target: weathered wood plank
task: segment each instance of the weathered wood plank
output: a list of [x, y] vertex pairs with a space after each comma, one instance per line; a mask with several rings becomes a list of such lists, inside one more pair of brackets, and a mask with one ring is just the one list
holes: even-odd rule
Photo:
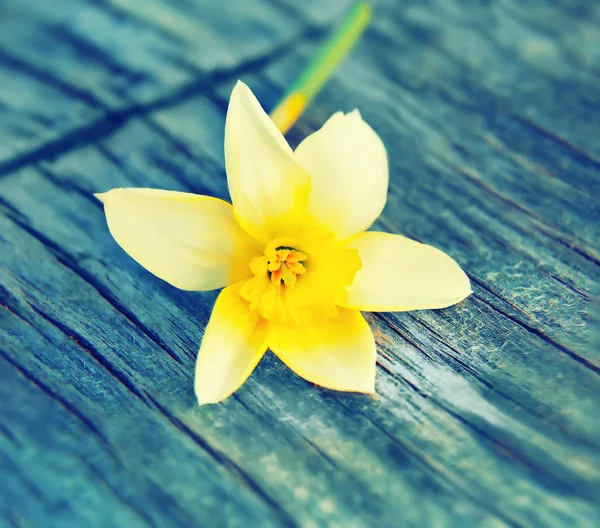
[[[475, 296], [448, 310], [369, 316], [378, 345], [377, 399], [334, 393], [303, 382], [269, 354], [237, 394], [220, 406], [196, 409], [192, 388], [193, 359], [215, 296], [177, 291], [144, 271], [123, 253], [108, 235], [101, 207], [90, 194], [117, 186], [151, 186], [228, 197], [221, 152], [227, 94], [239, 73], [269, 108], [316, 47], [312, 38], [300, 38], [290, 53], [272, 53], [307, 29], [331, 23], [346, 3], [251, 2], [233, 23], [222, 6], [153, 0], [142, 5], [124, 0], [67, 3], [56, 9], [26, 1], [11, 9], [11, 36], [24, 45], [8, 51], [1, 64], [18, 70], [39, 93], [56, 93], [62, 108], [78, 99], [87, 112], [109, 112], [54, 128], [54, 113], [35, 101], [32, 107], [50, 120], [46, 132], [35, 131], [22, 151], [11, 146], [0, 184], [0, 414], [0, 520], [11, 526], [187, 526], [199, 524], [242, 526], [594, 526], [598, 514], [600, 422], [600, 346], [595, 346], [584, 311], [600, 289], [599, 206], [598, 122], [583, 117], [595, 106], [588, 95], [596, 89], [599, 56], [590, 45], [599, 13], [586, 4], [541, 2], [528, 9], [513, 1], [464, 8], [450, 1], [381, 3], [372, 28], [289, 137], [295, 144], [336, 110], [358, 107], [388, 145], [392, 171], [389, 203], [377, 227], [403, 233], [446, 250], [464, 266], [473, 280]], [[9, 91], [1, 91], [13, 116], [20, 113]], [[128, 50], [120, 49], [134, 35], [145, 35]], [[95, 67], [88, 84], [80, 80], [91, 64]], [[40, 56], [40, 42], [57, 52]], [[0, 47], [9, 39], [0, 31]]]
[[[195, 79], [198, 73], [232, 69], [244, 61], [270, 54], [280, 46], [299, 37], [307, 28], [285, 11], [257, 0], [239, 3], [234, 1], [198, 3], [149, 1], [144, 3], [76, 0], [66, 0], [55, 6], [34, 0], [27, 0], [6, 7], [0, 25], [0, 44], [16, 56], [70, 84], [85, 90], [108, 106], [113, 108], [137, 102], [146, 102], [165, 95], [171, 90]], [[234, 9], [240, 18], [228, 16]], [[245, 31], [239, 31], [241, 23]]]
[[24, 66], [19, 62], [6, 55], [0, 50], [0, 120], [0, 161], [14, 156], [25, 155], [34, 147], [41, 143], [55, 140], [97, 118], [100, 114], [99, 110], [83, 99], [74, 99], [61, 83], [49, 83], [41, 74], [23, 75]]
[[[597, 427], [585, 418], [593, 411], [594, 400], [590, 409], [581, 408], [576, 417], [572, 415], [579, 403], [572, 403], [570, 407], [565, 406], [564, 396], [572, 391], [575, 400], [585, 401], [596, 386], [597, 377], [569, 358], [558, 354], [545, 359], [549, 370], [567, 369], [571, 378], [577, 374], [561, 394], [547, 384], [546, 373], [537, 366], [536, 357], [551, 351], [547, 343], [522, 329], [520, 336], [515, 336], [515, 343], [508, 346], [501, 333], [509, 322], [502, 316], [484, 305], [475, 305], [468, 308], [464, 306], [444, 325], [439, 312], [432, 313], [433, 322], [425, 320], [447, 342], [459, 341], [458, 354], [470, 354], [471, 365], [463, 359], [460, 363], [450, 361], [448, 356], [453, 354], [452, 350], [438, 351], [440, 344], [430, 332], [425, 333], [419, 319], [401, 317], [402, 331], [409, 344], [402, 346], [395, 335], [377, 320], [372, 320], [383, 334], [378, 343], [385, 354], [386, 347], [393, 343], [393, 361], [382, 360], [382, 365], [388, 369], [389, 381], [384, 382], [383, 389], [386, 399], [378, 404], [385, 410], [370, 411], [365, 419], [364, 433], [352, 442], [349, 448], [357, 450], [355, 442], [360, 438], [374, 442], [379, 428], [391, 420], [388, 414], [392, 411], [397, 420], [399, 409], [405, 408], [401, 415], [407, 420], [414, 408], [422, 408], [425, 394], [442, 401], [435, 404], [427, 404], [427, 415], [430, 421], [433, 415], [440, 414], [432, 430], [421, 430], [417, 437], [402, 429], [402, 436], [389, 433], [396, 442], [401, 437], [405, 443], [408, 436], [411, 440], [408, 449], [416, 449], [411, 443], [416, 443], [418, 455], [429, 457], [422, 445], [434, 431], [449, 429], [453, 445], [462, 429], [461, 442], [465, 443], [457, 462], [444, 459], [444, 465], [450, 465], [450, 475], [443, 474], [447, 481], [467, 489], [468, 495], [488, 505], [487, 493], [494, 493], [491, 508], [498, 499], [500, 482], [493, 481], [485, 493], [481, 493], [477, 467], [470, 470], [475, 473], [469, 485], [469, 471], [459, 466], [466, 466], [469, 459], [475, 465], [483, 457], [480, 450], [476, 456], [466, 454], [477, 448], [481, 438], [472, 432], [473, 422], [483, 428], [484, 432], [499, 442], [494, 448], [503, 450], [516, 438], [522, 441], [521, 435], [510, 430], [523, 420], [527, 425], [521, 434], [530, 438], [528, 450], [521, 444], [518, 455], [523, 456], [523, 451], [529, 452], [527, 462], [535, 467], [548, 465], [548, 461], [558, 456], [573, 456], [569, 443], [560, 444], [573, 435], [581, 442], [594, 445], [595, 431], [586, 431], [585, 426]], [[199, 134], [194, 146], [183, 148], [170, 137], [160, 132], [155, 123], [151, 129], [142, 122], [135, 122], [107, 142], [101, 149], [89, 148], [62, 159], [43, 169], [43, 173], [27, 172], [25, 177], [31, 182], [24, 184], [25, 173], [18, 176], [22, 184], [17, 188], [10, 186], [8, 179], [4, 182], [9, 189], [12, 206], [29, 214], [36, 212], [28, 221], [34, 221], [35, 232], [40, 229], [44, 237], [52, 235], [54, 244], [69, 255], [77, 274], [87, 276], [96, 289], [128, 312], [127, 318], [136, 322], [138, 328], [149, 328], [163, 339], [172, 339], [173, 327], [177, 328], [177, 346], [167, 346], [172, 355], [187, 364], [186, 380], [177, 391], [188, 391], [187, 405], [193, 405], [190, 376], [195, 348], [199, 336], [187, 336], [184, 342], [180, 334], [188, 324], [192, 330], [202, 321], [207, 319], [211, 296], [207, 305], [189, 306], [189, 300], [177, 299], [184, 304], [183, 310], [172, 301], [167, 304], [165, 300], [156, 298], [157, 285], [168, 297], [187, 298], [190, 294], [183, 294], [161, 284], [128, 260], [110, 240], [102, 236], [104, 225], [100, 208], [90, 215], [89, 207], [95, 207], [89, 198], [90, 187], [145, 184], [224, 195], [226, 191], [222, 168], [214, 156], [222, 147], [219, 139], [211, 141]], [[563, 467], [555, 461], [550, 470], [563, 486], [576, 485], [590, 488], [598, 475]], [[202, 101], [194, 105], [194, 114], [203, 116], [202, 123], [215, 125], [209, 128], [223, 128], [223, 116], [218, 107]], [[297, 399], [298, 395], [288, 389], [279, 394], [275, 390], [278, 384], [269, 379], [255, 389], [265, 393], [265, 401]], [[467, 322], [479, 319], [485, 319], [487, 330], [483, 335], [483, 323], [476, 335], [469, 335], [470, 346], [466, 346], [456, 328], [469, 328], [460, 323], [461, 319]], [[515, 469], [504, 469], [499, 454], [491, 473], [502, 475], [508, 471], [511, 476], [504, 477], [511, 486], [505, 485], [505, 500], [514, 499]], [[490, 355], [508, 364], [516, 357], [523, 345], [531, 350], [530, 359], [521, 360], [511, 372], [508, 365], [490, 363]], [[489, 424], [484, 412], [477, 413], [472, 410], [479, 406], [485, 410], [489, 400], [493, 401], [499, 424]], [[526, 393], [520, 384], [510, 384], [505, 379], [511, 375], [524, 375], [520, 369], [528, 368], [526, 375], [530, 377]], [[58, 203], [44, 204], [44, 196], [61, 194], [52, 189], [53, 184], [70, 192]], [[464, 420], [468, 418], [471, 425], [456, 425], [462, 422], [437, 405], [445, 406]], [[156, 118], [159, 123], [179, 122], [175, 119], [166, 117], [170, 112], [164, 112]], [[347, 464], [348, 452], [339, 454], [336, 464]], [[402, 384], [409, 383], [400, 395], [395, 384], [398, 377]], [[343, 412], [343, 402], [336, 401], [334, 416]], [[63, 218], [48, 232], [49, 218]], [[174, 109], [174, 114], [190, 113], [189, 106]], [[532, 493], [528, 479], [523, 479], [524, 493]], [[124, 292], [122, 287], [129, 282], [134, 299]], [[93, 339], [96, 332], [84, 327], [86, 332], [85, 339]], [[443, 449], [445, 438], [439, 438], [436, 452]], [[248, 440], [244, 439], [238, 450], [249, 449]], [[406, 409], [407, 391], [413, 392], [410, 405]], [[481, 359], [480, 351], [487, 349], [494, 352]], [[356, 466], [366, 466], [373, 463], [356, 460]], [[404, 494], [413, 487], [406, 485], [398, 490]], [[105, 243], [98, 248], [93, 240], [104, 239]], [[489, 327], [495, 319], [499, 334]], [[437, 361], [429, 359], [424, 353], [437, 355]], [[473, 372], [468, 382], [463, 378], [469, 370]], [[143, 284], [149, 284], [147, 293], [140, 292]], [[515, 405], [525, 407], [524, 411], [518, 412], [514, 410]], [[390, 439], [384, 436], [382, 445], [389, 445]], [[282, 468], [286, 467], [285, 460], [277, 459]], [[156, 314], [156, 305], [160, 305], [164, 310]], [[402, 364], [413, 356], [408, 368]], [[479, 338], [482, 343], [476, 347], [473, 341]], [[558, 447], [551, 440], [552, 436], [558, 439]], [[163, 383], [170, 384], [173, 379], [162, 379]], [[262, 474], [265, 481], [275, 478]], [[278, 383], [289, 383], [290, 379], [285, 378]], [[577, 456], [586, 458], [580, 451], [576, 450]], [[538, 492], [540, 501], [546, 492]], [[132, 273], [134, 277], [127, 279], [123, 276]], [[330, 422], [332, 418], [326, 415], [322, 418]], [[541, 428], [546, 434], [535, 434]], [[393, 324], [398, 329], [398, 322], [394, 318]], [[524, 515], [520, 522], [529, 522]], [[41, 195], [39, 201], [34, 198], [35, 194]], [[495, 386], [500, 387], [500, 396], [496, 391]], [[393, 458], [385, 460], [387, 464], [393, 462]], [[301, 481], [299, 485], [304, 487], [308, 484]], [[324, 444], [330, 450], [330, 441]], [[471, 399], [467, 406], [464, 398]], [[514, 327], [513, 335], [520, 329]], [[545, 408], [538, 408], [543, 401]], [[96, 259], [104, 264], [93, 263]], [[73, 225], [81, 226], [75, 231]], [[289, 411], [291, 402], [285, 406]], [[57, 228], [57, 224], [68, 227]], [[195, 426], [193, 420], [188, 427]], [[146, 298], [135, 300], [141, 295]], [[338, 416], [333, 423], [342, 419]], [[463, 391], [456, 391], [459, 385]], [[567, 415], [561, 417], [561, 410]], [[367, 425], [373, 420], [375, 425]], [[95, 217], [94, 224], [89, 222]], [[264, 413], [262, 404], [259, 408]], [[311, 413], [318, 412], [311, 408]]]
[[[61, 412], [44, 419], [45, 407], [16, 401], [8, 396], [2, 399], [2, 420], [19, 446], [21, 437], [26, 450], [19, 453], [25, 474], [34, 467], [37, 482], [49, 496], [48, 501], [40, 506], [40, 519], [52, 512], [56, 503], [76, 496], [78, 487], [93, 493], [100, 478], [101, 488], [108, 486], [131, 496], [125, 500], [126, 510], [139, 509], [157, 525], [187, 526], [226, 514], [229, 507], [242, 519], [246, 515], [268, 524], [282, 515], [279, 508], [271, 514], [254, 491], [247, 490], [233, 466], [226, 470], [227, 460], [219, 451], [187, 435], [179, 435], [175, 424], [165, 418], [143, 386], [147, 375], [165, 374], [165, 382], [183, 374], [190, 383], [190, 374], [167, 353], [157, 354], [158, 345], [126, 316], [124, 321], [130, 333], [126, 338], [114, 328], [122, 314], [64, 264], [52, 275], [58, 283], [64, 305], [52, 303], [50, 298], [35, 300], [37, 288], [45, 288], [42, 298], [51, 293], [39, 278], [45, 267], [57, 265], [56, 258], [44, 243], [29, 234], [26, 240], [14, 240], [4, 218], [3, 223], [3, 242], [9, 246], [16, 262], [30, 261], [33, 278], [23, 269], [19, 278], [21, 286], [35, 280], [35, 289], [26, 293], [3, 277], [3, 287], [16, 288], [5, 293], [4, 298], [11, 306], [2, 309], [2, 328], [6, 330], [2, 343], [3, 373], [11, 366], [33, 385], [28, 391], [39, 398], [40, 391], [63, 403]], [[104, 522], [94, 512], [93, 503], [82, 508], [75, 503], [66, 503], [63, 512], [56, 511], [55, 527]], [[35, 523], [28, 515], [29, 500], [27, 495], [7, 503], [3, 515], [22, 516]], [[77, 302], [84, 323], [67, 326], [58, 313], [69, 305]], [[173, 398], [183, 387], [167, 386], [153, 388], [152, 393]], [[95, 328], [100, 340], [88, 341], [81, 325]], [[56, 472], [66, 477], [63, 490], [53, 484]], [[97, 464], [98, 476], [81, 464], [82, 457], [90, 464]], [[64, 466], [55, 467], [52, 459], [45, 463], [48, 452], [53, 453]], [[40, 431], [41, 423], [52, 440], [52, 445]], [[68, 466], [76, 466], [82, 475], [73, 474]], [[15, 345], [24, 347], [30, 354], [23, 354]], [[100, 301], [98, 309], [85, 310]], [[218, 497], [228, 497], [228, 501], [219, 501]], [[182, 485], [186, 482], [194, 482], [194, 486]], [[107, 352], [108, 346], [118, 353]]]
[[[38, 159], [37, 152], [44, 157], [57, 156], [64, 148], [89, 140], [90, 132], [113, 131], [131, 116], [147, 107], [158, 107], [203, 91], [211, 84], [213, 77], [253, 67], [276, 56], [303, 36], [315, 32], [315, 26], [300, 21], [283, 8], [277, 8], [259, 0], [230, 4], [207, 2], [201, 6], [191, 3], [173, 3], [151, 2], [118, 5], [106, 1], [66, 0], [53, 7], [33, 0], [3, 6], [0, 21], [0, 75], [3, 81], [0, 91], [0, 174]], [[234, 6], [247, 30], [239, 32], [235, 20], [228, 16]], [[52, 142], [61, 137], [69, 140]], [[64, 135], [73, 131], [72, 137]]]

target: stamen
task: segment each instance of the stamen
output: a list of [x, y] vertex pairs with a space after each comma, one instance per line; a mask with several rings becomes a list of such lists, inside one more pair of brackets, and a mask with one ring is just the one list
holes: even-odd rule
[[295, 262], [288, 259], [286, 263], [287, 268], [289, 268], [294, 274], [299, 275], [303, 275], [306, 273], [306, 269], [303, 264], [299, 262]]
[[307, 256], [301, 252], [291, 247], [283, 246], [275, 247], [274, 244], [268, 246], [263, 257], [256, 257], [251, 264], [251, 268], [256, 276], [263, 276], [268, 273], [271, 284], [279, 287], [282, 283], [287, 287], [294, 288], [297, 281], [297, 275], [304, 275], [306, 272], [305, 263]]
[[296, 274], [292, 272], [288, 266], [283, 262], [280, 269], [283, 280], [285, 285], [291, 288], [295, 287], [296, 281]]
[[281, 268], [278, 269], [271, 272], [271, 283], [276, 286], [280, 286], [283, 274]]

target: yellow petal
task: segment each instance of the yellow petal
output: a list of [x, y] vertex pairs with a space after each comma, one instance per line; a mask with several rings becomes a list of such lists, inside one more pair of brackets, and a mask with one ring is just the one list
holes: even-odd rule
[[110, 232], [121, 247], [134, 259], [152, 273], [176, 287], [186, 290], [212, 290], [238, 281], [252, 275], [248, 264], [250, 259], [262, 252], [262, 248], [236, 224], [231, 205], [219, 199], [187, 193], [149, 189], [115, 189], [96, 196], [103, 202]]
[[374, 340], [371, 330], [359, 311], [340, 308], [337, 318], [316, 318], [312, 322], [298, 326], [272, 325], [269, 338], [269, 347], [290, 368], [299, 375], [309, 381], [328, 388], [343, 391], [374, 393], [376, 353]]
[[410, 310], [442, 308], [455, 304], [467, 297], [471, 292], [469, 279], [459, 266], [451, 257], [434, 247], [419, 243], [402, 236], [379, 232], [368, 232], [358, 235], [347, 246], [358, 250], [363, 267], [356, 274], [353, 284], [347, 288], [348, 298], [342, 305], [366, 311], [406, 311]]
[[255, 312], [249, 310], [248, 303], [239, 296], [239, 289], [242, 283], [238, 283], [224, 289], [218, 297], [204, 335], [197, 359], [195, 379], [195, 392], [200, 405], [219, 402], [229, 396], [243, 384], [260, 360], [267, 348], [267, 323]]
[[264, 242], [279, 236], [292, 234], [302, 223], [304, 219], [310, 190], [310, 177], [295, 159], [291, 149], [282, 135], [264, 111], [248, 87], [239, 81], [232, 92], [227, 114], [225, 136], [225, 157], [229, 188], [237, 220], [244, 229], [254, 237]]
[[326, 122], [322, 128], [305, 139], [296, 150], [296, 157], [312, 177], [312, 188], [309, 204], [309, 212], [318, 226], [330, 232], [340, 241], [367, 229], [381, 213], [386, 202], [388, 183], [388, 167], [386, 150], [381, 140], [368, 124], [363, 121], [359, 112], [356, 110], [348, 114], [336, 113]]

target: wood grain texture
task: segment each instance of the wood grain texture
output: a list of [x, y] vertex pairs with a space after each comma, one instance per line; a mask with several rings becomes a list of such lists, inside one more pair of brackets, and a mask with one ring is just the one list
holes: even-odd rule
[[588, 1], [489, 2], [437, 0], [376, 3], [372, 27], [290, 134], [292, 145], [319, 127], [334, 111], [358, 108], [388, 146], [391, 172], [389, 202], [376, 228], [405, 234], [451, 253], [471, 277], [475, 294], [459, 305], [445, 310], [369, 315], [378, 346], [377, 398], [335, 393], [302, 381], [269, 353], [246, 384], [222, 405], [196, 408], [192, 387], [195, 355], [217, 293], [181, 292], [158, 280], [128, 258], [108, 234], [102, 209], [91, 193], [116, 187], [145, 186], [227, 197], [223, 158], [224, 115], [231, 86], [242, 77], [270, 109], [350, 2], [134, 0], [66, 0], [60, 3], [29, 0], [0, 7], [0, 332], [0, 526], [14, 527], [371, 526], [503, 526], [594, 527], [600, 515], [600, 125], [597, 117], [600, 76], [600, 9]]

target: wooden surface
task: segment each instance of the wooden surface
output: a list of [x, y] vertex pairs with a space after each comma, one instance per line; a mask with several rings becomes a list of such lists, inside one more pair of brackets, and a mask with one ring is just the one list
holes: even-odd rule
[[448, 251], [470, 275], [475, 294], [456, 307], [437, 311], [368, 315], [378, 343], [377, 398], [336, 393], [315, 387], [291, 373], [269, 353], [246, 384], [224, 404], [197, 408], [193, 392], [194, 359], [216, 295], [177, 291], [130, 260], [109, 235], [101, 206], [91, 195], [114, 187], [147, 186], [227, 197], [223, 157], [224, 114], [231, 86], [241, 77], [270, 109], [350, 3], [282, 0], [22, 0], [0, 4], [0, 525], [4, 527], [368, 527], [594, 527], [600, 515], [600, 318], [588, 306], [600, 286], [600, 10], [597, 2], [581, 0], [530, 1], [387, 0], [376, 4], [373, 26], [288, 137], [294, 145], [336, 111], [358, 108], [388, 146], [391, 168], [390, 198], [377, 228], [405, 234]]

